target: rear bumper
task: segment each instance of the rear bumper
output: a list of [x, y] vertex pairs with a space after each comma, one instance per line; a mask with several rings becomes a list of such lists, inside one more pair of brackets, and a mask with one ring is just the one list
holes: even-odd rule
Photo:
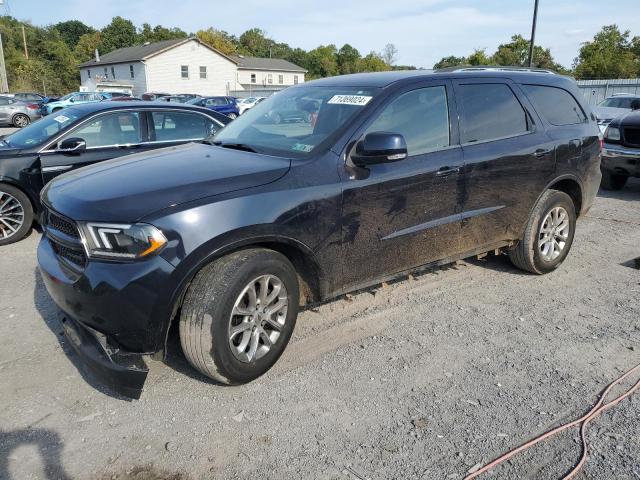
[[602, 161], [601, 163], [602, 169], [618, 174], [630, 176], [640, 177], [640, 148], [631, 148], [618, 145], [614, 145], [605, 143], [602, 154]]
[[142, 355], [124, 352], [109, 345], [104, 335], [67, 317], [63, 321], [64, 332], [67, 339], [76, 352], [82, 359], [88, 370], [104, 384], [115, 392], [130, 398], [139, 399], [148, 373], [148, 369]]

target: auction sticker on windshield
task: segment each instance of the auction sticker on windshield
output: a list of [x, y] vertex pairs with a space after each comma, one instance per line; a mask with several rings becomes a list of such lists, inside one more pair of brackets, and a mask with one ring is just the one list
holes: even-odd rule
[[366, 105], [372, 98], [371, 96], [355, 95], [335, 95], [326, 103], [331, 104], [351, 105], [362, 106]]
[[58, 115], [60, 116], [56, 116], [54, 119], [56, 122], [61, 123], [67, 122], [69, 119], [69, 118], [63, 115]]

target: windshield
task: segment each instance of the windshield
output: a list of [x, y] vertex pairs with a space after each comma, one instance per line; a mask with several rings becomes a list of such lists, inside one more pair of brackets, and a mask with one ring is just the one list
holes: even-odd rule
[[7, 146], [18, 148], [27, 148], [38, 145], [47, 141], [57, 133], [64, 128], [78, 120], [82, 115], [72, 108], [66, 108], [61, 112], [57, 112], [41, 119], [7, 136], [3, 140]]
[[633, 97], [614, 97], [603, 100], [599, 106], [604, 107], [609, 107], [620, 108], [631, 109], [631, 103], [635, 100], [640, 99], [640, 97], [637, 98]]
[[306, 86], [286, 89], [259, 103], [218, 132], [212, 139], [215, 144], [240, 146], [261, 153], [291, 157], [305, 157], [318, 150], [321, 144], [331, 141], [332, 137], [358, 113], [377, 93], [378, 89], [353, 87], [320, 87]]

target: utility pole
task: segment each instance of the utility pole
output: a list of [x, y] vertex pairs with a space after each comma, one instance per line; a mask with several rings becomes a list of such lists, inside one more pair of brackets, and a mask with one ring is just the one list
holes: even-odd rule
[[2, 40], [2, 36], [0, 33], [0, 77], [1, 75], [0, 82], [0, 89], [2, 93], [7, 93], [9, 89], [8, 88], [8, 84], [5, 63], [4, 53]]
[[533, 52], [535, 40], [536, 25], [537, 21], [538, 4], [538, 0], [535, 0], [534, 9], [534, 13], [533, 17], [532, 28], [530, 44], [528, 62], [528, 66], [531, 68], [533, 65]]
[[26, 60], [30, 59], [29, 58], [28, 50], [27, 46], [25, 28], [23, 24], [22, 26], [22, 33], [24, 49]]

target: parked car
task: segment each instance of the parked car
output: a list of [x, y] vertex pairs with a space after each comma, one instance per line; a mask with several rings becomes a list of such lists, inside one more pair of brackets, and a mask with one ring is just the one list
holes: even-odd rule
[[73, 92], [62, 97], [56, 101], [52, 101], [42, 104], [40, 112], [43, 116], [59, 111], [68, 106], [99, 102], [107, 98], [107, 96], [99, 92]]
[[39, 119], [41, 116], [39, 109], [40, 108], [37, 104], [23, 101], [14, 97], [0, 96], [0, 124], [7, 125], [11, 125], [18, 128], [22, 128], [28, 125], [33, 121]]
[[[41, 209], [39, 198], [40, 189], [50, 180], [61, 173], [74, 170], [84, 166], [133, 153], [139, 153], [163, 147], [204, 139], [231, 121], [227, 116], [198, 107], [127, 101], [123, 102], [105, 102], [77, 105], [44, 118], [0, 140], [0, 246], [20, 240], [31, 230], [34, 219], [38, 219]], [[181, 162], [182, 168], [191, 169], [190, 165]]]
[[150, 92], [146, 92], [141, 95], [141, 98], [146, 101], [151, 101], [155, 100], [159, 97], [167, 96], [172, 95], [168, 93]]
[[239, 115], [241, 115], [245, 112], [259, 103], [267, 97], [249, 97], [236, 102], [239, 110]]
[[40, 105], [45, 102], [48, 97], [37, 93], [19, 92], [12, 95], [16, 99], [32, 104], [36, 104]]
[[104, 99], [109, 100], [115, 98], [127, 97], [131, 97], [132, 96], [130, 93], [126, 92], [99, 92], [103, 95]]
[[[602, 179], [601, 186], [607, 190], [619, 190], [624, 187], [629, 177], [640, 177], [640, 109], [635, 107], [634, 111], [613, 119], [609, 124], [604, 135], [604, 144], [601, 168], [602, 172]], [[639, 108], [640, 105], [633, 105]], [[640, 104], [640, 99], [636, 101]]]
[[631, 111], [632, 107], [631, 106], [633, 101], [640, 101], [640, 95], [624, 93], [613, 95], [607, 98], [597, 105], [594, 109], [601, 132], [604, 132], [606, 128], [613, 119]]
[[166, 96], [157, 97], [156, 100], [157, 101], [176, 103], [188, 103], [192, 100], [200, 97], [192, 95], [168, 95]]
[[[251, 109], [216, 134], [211, 145], [201, 143], [127, 157], [82, 170], [82, 175], [66, 174], [49, 183], [42, 193], [46, 229], [38, 248], [38, 260], [46, 288], [65, 315], [69, 341], [102, 380], [126, 395], [139, 396], [147, 373], [143, 355], [164, 352], [171, 321], [177, 322], [183, 351], [190, 364], [204, 375], [226, 384], [246, 383], [265, 373], [279, 358], [292, 335], [300, 304], [319, 302], [423, 268], [505, 248], [515, 266], [538, 275], [555, 270], [571, 249], [577, 217], [590, 210], [600, 182], [600, 142], [595, 116], [588, 114], [573, 80], [559, 75], [509, 69], [461, 70], [440, 73], [396, 72], [360, 74], [322, 79], [288, 88]], [[310, 122], [272, 124], [260, 121], [270, 112], [288, 111], [291, 105], [310, 101], [320, 106]]]
[[106, 101], [141, 101], [142, 99], [137, 97], [131, 96], [124, 96], [120, 97], [113, 97], [103, 100]]
[[188, 103], [194, 105], [201, 106], [226, 115], [233, 119], [237, 118], [239, 115], [239, 109], [237, 104], [235, 98], [226, 96], [215, 96], [213, 97], [205, 97], [195, 98], [187, 102]]

